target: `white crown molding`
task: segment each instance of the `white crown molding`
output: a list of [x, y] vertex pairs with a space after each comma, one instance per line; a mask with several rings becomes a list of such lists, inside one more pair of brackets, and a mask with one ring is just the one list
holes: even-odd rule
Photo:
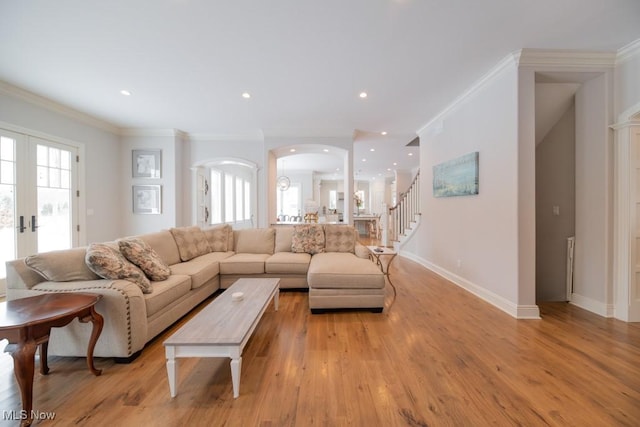
[[285, 138], [342, 138], [340, 139], [348, 138], [353, 141], [354, 135], [354, 129], [347, 130], [345, 129], [273, 129], [268, 129], [263, 131], [265, 139], [270, 138], [270, 139]]
[[262, 131], [258, 130], [256, 131], [249, 131], [234, 133], [217, 134], [207, 133], [191, 133], [187, 134], [188, 140], [196, 142], [218, 142], [241, 141], [264, 141], [264, 135]]
[[164, 129], [142, 128], [126, 128], [120, 130], [120, 136], [127, 137], [184, 137], [189, 135], [177, 129]]
[[618, 50], [616, 60], [616, 65], [618, 65], [628, 61], [635, 57], [640, 55], [640, 39], [638, 39], [625, 46]]
[[[416, 134], [421, 135], [442, 120], [450, 113], [463, 103], [512, 66], [518, 67], [541, 67], [548, 68], [552, 67], [576, 70], [606, 69], [615, 67], [618, 53], [614, 52], [598, 52], [567, 50], [554, 50], [525, 48], [514, 52], [508, 55], [448, 106], [418, 130]], [[441, 128], [441, 122], [435, 129]]]
[[576, 69], [611, 68], [615, 67], [617, 52], [596, 52], [586, 51], [564, 50], [532, 49], [526, 48], [521, 50], [517, 62], [518, 66], [537, 67], [558, 67]]
[[442, 111], [415, 132], [418, 136], [422, 135], [425, 131], [438, 122], [442, 121], [446, 116], [456, 109], [468, 99], [485, 87], [504, 72], [512, 68], [517, 65], [520, 55], [520, 51], [508, 55], [504, 58], [470, 87], [463, 94], [458, 97]]
[[56, 113], [64, 115], [73, 119], [116, 135], [120, 135], [120, 128], [113, 124], [85, 113], [59, 103], [10, 84], [0, 80], [0, 92], [16, 98], [18, 98]]

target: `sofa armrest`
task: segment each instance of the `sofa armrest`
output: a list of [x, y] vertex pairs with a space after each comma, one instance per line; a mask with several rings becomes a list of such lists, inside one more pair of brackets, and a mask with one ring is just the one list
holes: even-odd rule
[[5, 262], [6, 268], [6, 276], [7, 290], [12, 289], [29, 289], [41, 282], [45, 281], [46, 279], [36, 272], [27, 267], [24, 261], [24, 257], [19, 259]]
[[[130, 356], [143, 348], [147, 340], [147, 329], [146, 308], [143, 294], [137, 284], [124, 280], [111, 280], [101, 279], [86, 281], [64, 282], [42, 282], [36, 285], [31, 289], [8, 289], [7, 298], [11, 300], [47, 293], [82, 292], [99, 294], [103, 296], [96, 305], [96, 310], [104, 319], [104, 326], [93, 353], [97, 357], [120, 357], [125, 358]], [[92, 327], [92, 323], [82, 323], [76, 320], [63, 328], [53, 328], [49, 345], [49, 354], [61, 356], [85, 356]]]

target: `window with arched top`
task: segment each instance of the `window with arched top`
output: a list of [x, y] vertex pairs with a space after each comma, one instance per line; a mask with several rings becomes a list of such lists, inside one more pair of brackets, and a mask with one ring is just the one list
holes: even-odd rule
[[236, 228], [242, 228], [255, 227], [255, 218], [257, 194], [257, 167], [250, 163], [233, 159], [217, 159], [202, 163], [197, 168], [197, 185], [198, 193], [196, 200], [197, 223], [202, 227], [223, 224], [231, 224]]

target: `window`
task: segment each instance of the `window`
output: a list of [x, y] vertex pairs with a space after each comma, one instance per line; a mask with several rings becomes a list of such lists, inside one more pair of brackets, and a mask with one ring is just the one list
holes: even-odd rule
[[210, 170], [210, 218], [208, 223], [212, 225], [226, 223], [233, 223], [235, 227], [250, 226], [253, 210], [252, 201], [254, 196], [255, 180], [255, 170], [251, 167], [238, 164], [222, 164], [209, 166]]
[[330, 190], [329, 193], [329, 209], [334, 210], [336, 209], [337, 203], [337, 191], [335, 190]]
[[301, 199], [301, 187], [300, 183], [291, 183], [290, 187], [285, 191], [277, 190], [277, 204], [279, 212], [278, 215], [286, 215], [290, 218], [293, 216], [297, 216], [301, 215], [302, 208]]

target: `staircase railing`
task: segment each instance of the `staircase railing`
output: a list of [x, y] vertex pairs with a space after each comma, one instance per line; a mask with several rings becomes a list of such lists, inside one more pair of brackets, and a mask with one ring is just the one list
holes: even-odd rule
[[393, 242], [399, 241], [404, 234], [406, 230], [410, 228], [411, 223], [416, 221], [416, 215], [420, 215], [420, 171], [418, 171], [407, 191], [400, 194], [397, 204], [389, 209], [388, 216], [388, 238]]

